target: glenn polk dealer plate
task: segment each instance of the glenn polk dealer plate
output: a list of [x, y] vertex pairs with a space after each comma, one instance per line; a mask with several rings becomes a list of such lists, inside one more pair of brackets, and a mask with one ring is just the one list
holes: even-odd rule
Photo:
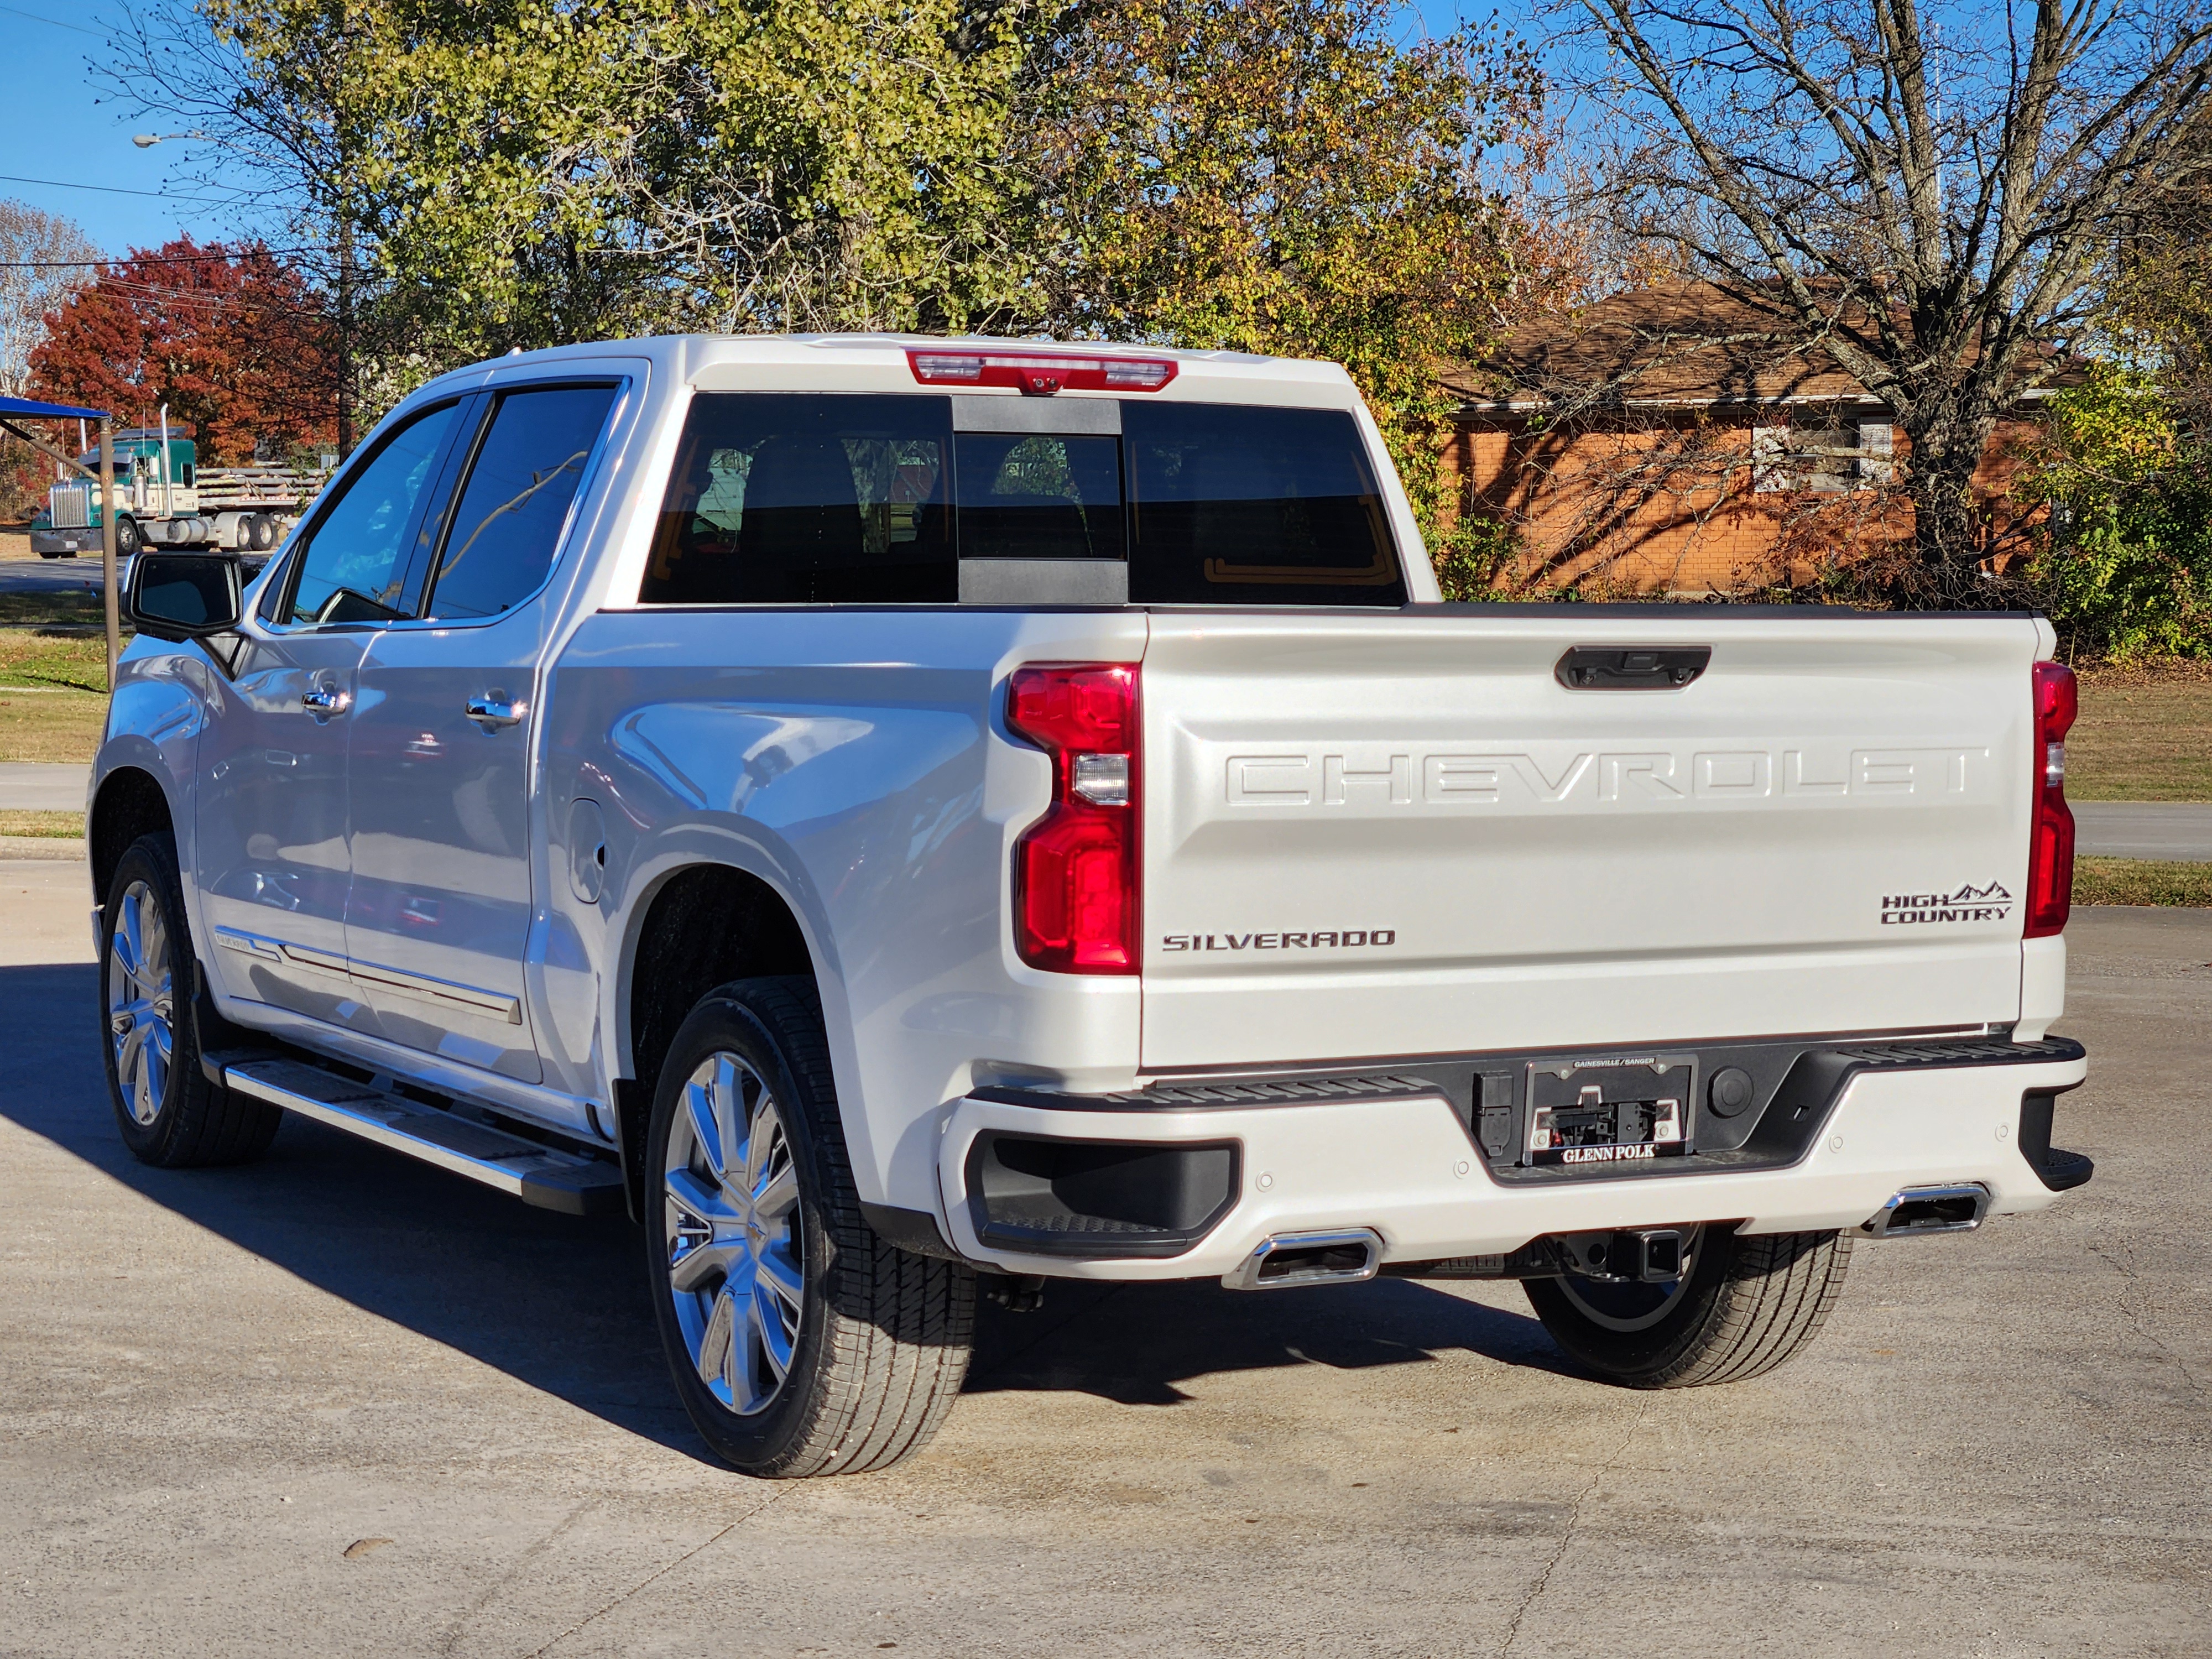
[[1525, 1164], [1599, 1168], [1684, 1155], [1691, 1150], [1697, 1065], [1694, 1054], [1644, 1053], [1637, 1054], [1540, 1060], [1528, 1065], [1526, 1133], [1521, 1161]]

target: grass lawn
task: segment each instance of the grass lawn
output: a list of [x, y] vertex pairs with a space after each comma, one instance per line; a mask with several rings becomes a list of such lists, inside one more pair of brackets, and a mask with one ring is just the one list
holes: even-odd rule
[[2165, 665], [2154, 669], [2097, 668], [2080, 671], [2081, 713], [2067, 744], [2067, 794], [2075, 800], [2183, 801], [2212, 802], [2212, 663]]
[[0, 761], [70, 763], [86, 763], [94, 757], [104, 727], [107, 700], [103, 694], [82, 691], [14, 689], [0, 684]]
[[28, 811], [0, 809], [0, 837], [80, 838], [84, 835], [84, 814], [81, 811]]
[[71, 591], [50, 592], [0, 592], [0, 626], [13, 627], [57, 625], [97, 628], [104, 626], [104, 603], [97, 592]]
[[[73, 628], [0, 626], [0, 688], [26, 687], [104, 694], [106, 690], [105, 643], [102, 633]], [[0, 595], [0, 599], [25, 597]]]
[[0, 593], [0, 761], [89, 763], [103, 731], [106, 707], [104, 638], [99, 630], [100, 605], [96, 595]]
[[2073, 902], [2076, 905], [2112, 905], [2212, 908], [2212, 864], [2143, 860], [2118, 858], [2082, 856], [2076, 859], [2073, 887]]

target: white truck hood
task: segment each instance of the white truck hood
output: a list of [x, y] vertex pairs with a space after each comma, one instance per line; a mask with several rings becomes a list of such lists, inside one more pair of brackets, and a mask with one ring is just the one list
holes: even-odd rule
[[[1382, 613], [1153, 613], [1144, 664], [1143, 1066], [1147, 1071], [1789, 1035], [1955, 1030], [2017, 1018], [2033, 775], [2031, 664], [2048, 649], [2047, 630], [2028, 617], [1871, 617], [1684, 608], [1660, 613], [1535, 606]], [[1710, 646], [1710, 666], [1680, 690], [1570, 690], [1553, 674], [1570, 647]]]

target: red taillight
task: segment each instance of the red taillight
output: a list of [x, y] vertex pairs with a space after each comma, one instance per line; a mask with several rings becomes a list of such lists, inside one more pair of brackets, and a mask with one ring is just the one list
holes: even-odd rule
[[2069, 921], [2075, 836], [2075, 820], [2064, 799], [2064, 738], [2078, 712], [2076, 679], [2069, 667], [2048, 661], [2033, 665], [2033, 689], [2036, 734], [2033, 824], [2025, 912], [2025, 938], [2044, 937], [2061, 933]]
[[915, 378], [922, 384], [1016, 388], [1029, 395], [1049, 396], [1063, 390], [1148, 392], [1160, 390], [1176, 377], [1178, 364], [1170, 359], [1020, 351], [972, 350], [951, 347], [939, 349], [910, 349], [906, 353]]
[[1051, 754], [1054, 767], [1053, 804], [1017, 842], [1013, 871], [1014, 928], [1018, 954], [1032, 967], [1073, 973], [1133, 974], [1139, 970], [1139, 752], [1137, 666], [1122, 663], [1027, 665], [1009, 677], [1008, 727]]

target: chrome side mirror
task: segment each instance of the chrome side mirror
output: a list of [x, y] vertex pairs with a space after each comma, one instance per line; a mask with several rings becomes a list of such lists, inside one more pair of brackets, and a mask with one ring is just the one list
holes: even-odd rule
[[221, 634], [236, 629], [241, 619], [243, 586], [240, 560], [228, 554], [147, 552], [133, 559], [125, 608], [137, 631], [174, 642]]

